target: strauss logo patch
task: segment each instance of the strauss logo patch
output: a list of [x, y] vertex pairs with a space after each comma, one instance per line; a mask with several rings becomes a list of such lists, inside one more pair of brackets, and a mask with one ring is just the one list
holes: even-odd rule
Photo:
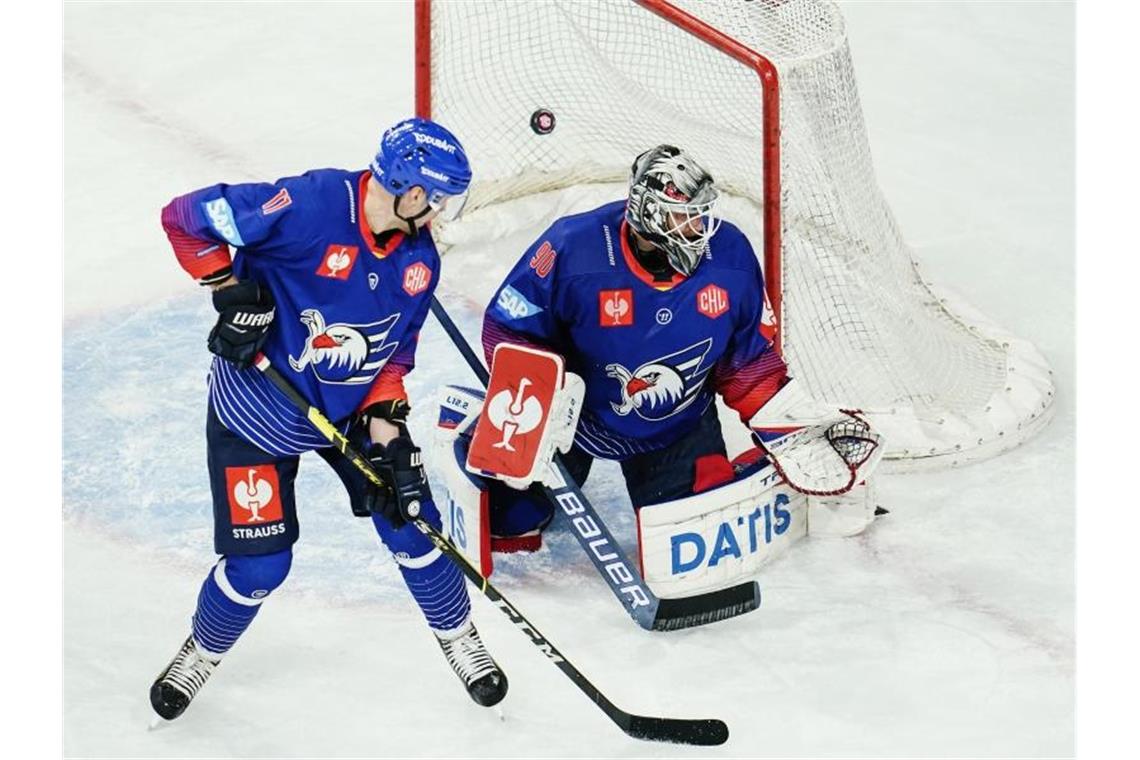
[[633, 324], [633, 295], [631, 289], [623, 289], [619, 290], [603, 290], [599, 292], [599, 323], [601, 327], [607, 327], [628, 326]]

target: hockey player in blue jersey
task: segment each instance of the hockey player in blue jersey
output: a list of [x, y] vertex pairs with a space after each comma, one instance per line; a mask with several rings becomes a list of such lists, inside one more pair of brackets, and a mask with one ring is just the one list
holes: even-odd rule
[[[213, 500], [215, 550], [220, 556], [201, 587], [189, 637], [152, 686], [150, 697], [154, 710], [166, 720], [180, 716], [289, 570], [299, 527], [293, 490], [300, 454], [318, 452], [344, 482], [355, 514], [368, 516], [396, 563], [450, 664], [476, 702], [491, 706], [506, 696], [507, 678], [485, 649], [470, 618], [470, 603], [462, 574], [409, 520], [420, 517], [440, 527], [417, 448], [405, 425], [409, 405], [402, 378], [414, 367], [416, 341], [440, 274], [440, 260], [426, 224], [435, 217], [454, 218], [460, 212], [472, 173], [460, 142], [439, 124], [413, 117], [387, 129], [369, 170], [322, 169], [264, 184], [214, 185], [176, 198], [162, 211], [162, 222], [181, 267], [210, 290], [219, 316], [207, 342], [214, 357], [208, 381], [207, 463]], [[299, 391], [363, 449], [392, 490], [373, 488], [255, 367], [250, 366], [262, 351]]]
[[[735, 470], [728, 459], [714, 400], [715, 393], [753, 429], [763, 448], [754, 452], [771, 456], [789, 484], [805, 493], [840, 493], [865, 475], [882, 453], [866, 423], [844, 411], [812, 402], [789, 377], [785, 363], [772, 344], [762, 272], [753, 249], [742, 231], [715, 215], [718, 192], [711, 177], [686, 151], [662, 144], [638, 156], [632, 165], [628, 198], [557, 220], [529, 247], [501, 284], [484, 315], [483, 342], [489, 364], [497, 346], [506, 343], [552, 352], [564, 357], [566, 370], [583, 378], [586, 392], [571, 447], [563, 461], [576, 481], [583, 483], [595, 458], [619, 460], [633, 507], [654, 505], [702, 492], [733, 479]], [[489, 481], [491, 548], [500, 551], [533, 551], [541, 545], [541, 533], [554, 511], [537, 489], [514, 490], [526, 484]]]

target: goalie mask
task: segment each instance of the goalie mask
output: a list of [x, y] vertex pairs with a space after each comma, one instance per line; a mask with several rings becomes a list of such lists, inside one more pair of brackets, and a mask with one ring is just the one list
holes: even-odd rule
[[663, 249], [671, 266], [682, 275], [688, 276], [694, 271], [707, 250], [709, 241], [719, 227], [720, 219], [714, 216], [713, 210], [719, 194], [710, 175], [687, 153], [672, 145], [660, 145], [637, 156], [632, 166], [626, 220], [639, 235]]

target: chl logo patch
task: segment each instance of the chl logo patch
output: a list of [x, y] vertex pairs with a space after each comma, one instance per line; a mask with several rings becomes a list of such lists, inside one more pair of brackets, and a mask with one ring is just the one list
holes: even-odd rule
[[539, 278], [544, 278], [549, 274], [553, 267], [557, 254], [555, 250], [548, 241], [543, 241], [529, 262], [530, 268], [534, 269]]
[[355, 246], [332, 244], [326, 250], [320, 264], [316, 270], [316, 274], [328, 278], [340, 280], [347, 280], [356, 261], [359, 249]]
[[605, 290], [599, 291], [599, 323], [601, 327], [629, 326], [633, 324], [633, 298], [631, 289], [621, 289], [619, 290]]
[[432, 275], [432, 271], [423, 262], [418, 262], [409, 266], [404, 270], [403, 279], [403, 289], [410, 296], [415, 296], [427, 289], [431, 281]]
[[697, 292], [697, 307], [699, 312], [712, 319], [716, 319], [727, 311], [729, 307], [729, 299], [727, 291], [713, 283]]
[[234, 526], [255, 525], [283, 520], [283, 512], [277, 473], [274, 465], [254, 465], [250, 466], [227, 467], [225, 471], [227, 492], [230, 508], [231, 522]]

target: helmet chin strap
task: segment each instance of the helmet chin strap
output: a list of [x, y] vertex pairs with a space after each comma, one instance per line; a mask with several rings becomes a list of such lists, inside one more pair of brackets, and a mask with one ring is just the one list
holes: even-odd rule
[[408, 235], [414, 239], [418, 234], [419, 230], [415, 223], [415, 221], [427, 215], [431, 210], [430, 204], [426, 204], [422, 211], [410, 217], [406, 217], [401, 214], [399, 208], [400, 202], [404, 196], [394, 196], [393, 209], [394, 215], [408, 226]]

